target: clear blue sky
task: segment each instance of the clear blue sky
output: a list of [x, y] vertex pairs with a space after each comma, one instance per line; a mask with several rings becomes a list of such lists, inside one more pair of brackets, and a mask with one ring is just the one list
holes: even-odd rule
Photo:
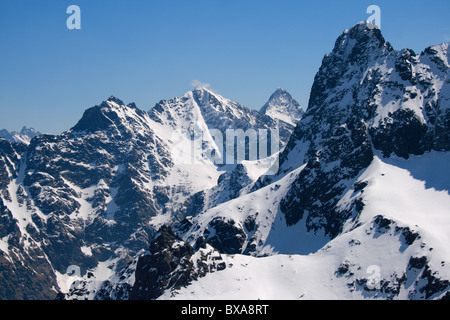
[[[450, 0], [421, 1], [411, 0], [369, 0], [317, 0], [313, 1], [281, 0], [118, 0], [111, 1], [91, 0], [76, 1], [56, 0], [0, 0], [0, 129], [20, 130], [23, 125], [31, 126], [43, 132], [59, 134], [75, 125], [85, 109], [100, 103], [112, 94], [126, 102], [135, 102], [140, 109], [148, 110], [160, 100], [179, 96], [192, 89], [192, 80], [208, 83], [219, 93], [252, 108], [260, 108], [277, 87], [285, 88], [306, 108], [312, 82], [324, 55], [333, 49], [335, 40], [344, 30], [369, 17], [365, 10], [373, 3], [381, 8], [382, 33], [395, 49], [410, 48], [420, 53], [427, 46], [450, 41]], [[66, 28], [67, 6], [75, 4], [81, 8], [81, 30], [70, 30]]]

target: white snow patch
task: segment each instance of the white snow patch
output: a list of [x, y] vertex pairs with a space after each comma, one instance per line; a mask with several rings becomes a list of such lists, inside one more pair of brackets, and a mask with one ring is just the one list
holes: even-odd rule
[[83, 246], [80, 248], [83, 254], [87, 256], [92, 256], [92, 252], [91, 248], [86, 246]]

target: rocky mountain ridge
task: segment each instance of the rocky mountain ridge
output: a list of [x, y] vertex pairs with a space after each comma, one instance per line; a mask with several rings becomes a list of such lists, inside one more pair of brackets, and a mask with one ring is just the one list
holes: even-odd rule
[[[208, 113], [225, 111], [221, 116], [221, 121], [208, 125], [221, 124], [225, 130], [224, 121], [229, 118], [228, 126], [237, 125], [244, 129], [261, 127], [268, 128], [276, 123], [254, 111], [202, 88], [197, 88], [183, 97], [170, 100], [187, 102], [182, 106], [157, 104], [150, 112], [140, 110], [133, 102], [127, 105], [113, 95], [99, 105], [86, 110], [74, 127], [60, 135], [40, 135], [33, 138], [28, 145], [0, 139], [1, 153], [0, 159], [2, 230], [0, 236], [2, 269], [6, 270], [1, 279], [1, 296], [9, 299], [36, 298], [53, 298], [58, 290], [69, 291], [71, 279], [66, 272], [77, 266], [80, 276], [89, 278], [92, 283], [98, 284], [114, 270], [118, 270], [149, 244], [159, 227], [165, 223], [183, 218], [182, 206], [188, 198], [197, 192], [216, 186], [218, 178], [228, 170], [201, 156], [202, 163], [180, 163], [174, 139], [174, 130], [181, 130], [189, 143], [191, 126], [200, 124], [206, 136], [210, 130], [204, 118], [213, 119], [214, 114], [207, 117]], [[21, 284], [15, 282], [33, 284], [23, 287], [23, 291], [14, 289]], [[214, 147], [214, 142], [211, 138], [204, 141]], [[43, 274], [36, 280], [35, 273]], [[21, 277], [12, 276], [16, 271]], [[105, 273], [100, 270], [111, 270]]]

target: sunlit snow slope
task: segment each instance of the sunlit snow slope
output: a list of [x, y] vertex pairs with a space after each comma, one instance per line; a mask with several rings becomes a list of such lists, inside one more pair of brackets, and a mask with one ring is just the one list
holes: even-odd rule
[[[227, 203], [216, 209], [240, 225], [257, 210], [261, 213], [260, 221], [268, 220], [266, 225], [262, 224], [258, 231], [267, 238], [266, 246], [270, 246], [270, 251], [279, 253], [265, 257], [254, 257], [240, 254], [222, 255], [228, 267], [223, 271], [209, 274], [183, 289], [168, 292], [160, 298], [200, 299], [357, 299], [370, 297], [384, 299], [388, 298], [407, 299], [440, 298], [444, 293], [432, 293], [435, 287], [448, 288], [448, 280], [439, 280], [450, 278], [449, 258], [450, 224], [450, 180], [444, 175], [450, 167], [450, 153], [432, 152], [409, 159], [383, 159], [376, 156], [372, 163], [356, 180], [356, 185], [362, 183], [367, 184], [362, 194], [354, 188], [348, 188], [339, 205], [345, 207], [356, 197], [361, 197], [364, 207], [359, 216], [347, 222], [342, 234], [326, 243], [321, 238], [314, 240], [315, 236], [305, 237], [305, 231], [297, 226], [287, 227], [282, 223], [271, 222], [283, 219], [277, 208], [278, 197], [276, 193], [271, 193], [272, 185], [247, 196], [239, 202], [235, 201]], [[317, 251], [312, 250], [306, 255], [302, 242], [310, 243], [316, 241], [325, 245]], [[370, 280], [374, 280], [374, 286], [370, 285]]]

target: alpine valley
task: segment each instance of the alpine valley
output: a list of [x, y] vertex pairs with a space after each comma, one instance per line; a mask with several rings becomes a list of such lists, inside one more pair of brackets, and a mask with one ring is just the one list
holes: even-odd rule
[[[60, 135], [41, 134], [19, 141], [6, 133], [0, 141], [0, 299], [87, 299], [91, 300], [196, 299], [450, 299], [450, 114], [449, 43], [432, 46], [417, 54], [409, 49], [395, 50], [375, 26], [367, 22], [360, 22], [340, 35], [330, 53], [325, 56], [315, 77], [306, 112], [285, 89], [278, 88], [258, 112], [200, 86], [182, 96], [158, 102], [149, 112], [140, 109], [133, 103], [126, 104], [114, 96], [85, 111], [78, 123]], [[280, 146], [265, 158], [233, 164], [219, 164], [210, 155], [222, 155], [224, 141], [217, 140], [217, 132], [225, 133], [228, 129], [259, 132], [277, 130]], [[202, 137], [201, 151], [185, 161], [180, 138], [192, 141], [199, 133]]]

